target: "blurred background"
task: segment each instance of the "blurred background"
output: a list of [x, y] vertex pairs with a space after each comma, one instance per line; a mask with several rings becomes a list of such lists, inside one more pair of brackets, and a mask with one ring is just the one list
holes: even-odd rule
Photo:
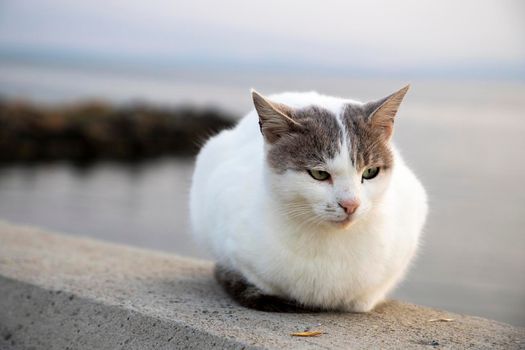
[[195, 257], [210, 257], [193, 243], [189, 234], [187, 200], [195, 153], [201, 140], [233, 123], [251, 108], [249, 89], [253, 87], [266, 94], [288, 90], [311, 90], [365, 101], [381, 98], [410, 82], [413, 86], [402, 106], [396, 123], [395, 142], [429, 192], [431, 209], [419, 257], [394, 298], [525, 326], [525, 101], [525, 4], [521, 1], [362, 1], [191, 1], [131, 1], [0, 0], [0, 219]]

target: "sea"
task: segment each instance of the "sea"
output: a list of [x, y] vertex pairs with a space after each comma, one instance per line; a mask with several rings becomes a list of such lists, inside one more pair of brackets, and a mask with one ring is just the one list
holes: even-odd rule
[[[386, 96], [410, 82], [412, 86], [397, 116], [394, 141], [408, 164], [421, 180], [428, 192], [430, 211], [418, 255], [404, 281], [393, 294], [394, 298], [451, 311], [490, 318], [518, 326], [525, 326], [525, 82], [517, 80], [454, 80], [449, 77], [426, 79], [385, 79], [355, 76], [320, 75], [315, 73], [289, 74], [285, 72], [208, 71], [175, 69], [167, 72], [90, 68], [0, 61], [0, 97], [33, 101], [43, 104], [68, 103], [96, 99], [118, 104], [141, 102], [165, 106], [187, 105], [218, 108], [239, 117], [251, 109], [250, 88], [255, 88], [265, 95], [286, 90], [315, 91], [367, 101]], [[65, 162], [0, 166], [0, 220], [119, 243], [206, 259], [212, 257], [192, 241], [188, 220], [188, 192], [194, 164], [192, 158], [161, 157], [137, 163], [99, 162], [84, 167]]]

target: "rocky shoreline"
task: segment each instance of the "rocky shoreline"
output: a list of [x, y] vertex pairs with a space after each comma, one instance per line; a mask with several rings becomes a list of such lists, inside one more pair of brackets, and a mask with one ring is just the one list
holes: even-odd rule
[[100, 101], [92, 101], [69, 105], [42, 106], [26, 101], [12, 101], [0, 99], [0, 163], [66, 160], [78, 162], [87, 162], [103, 159], [130, 161], [145, 159], [163, 155], [192, 156], [198, 151], [201, 142], [211, 135], [234, 124], [235, 116], [213, 109], [201, 109], [188, 107], [174, 108], [156, 107], [144, 104], [134, 104], [115, 106]]

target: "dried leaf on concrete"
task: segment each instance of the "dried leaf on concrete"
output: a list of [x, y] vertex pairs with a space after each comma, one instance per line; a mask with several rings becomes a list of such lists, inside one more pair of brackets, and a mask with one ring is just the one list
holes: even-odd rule
[[319, 331], [307, 331], [303, 332], [298, 332], [289, 334], [292, 336], [301, 337], [314, 337], [319, 336], [326, 333]]

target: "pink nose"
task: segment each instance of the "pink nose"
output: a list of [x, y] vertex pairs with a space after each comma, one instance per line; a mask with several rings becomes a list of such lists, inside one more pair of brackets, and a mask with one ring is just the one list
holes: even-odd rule
[[360, 204], [360, 201], [356, 199], [351, 199], [353, 200], [345, 200], [338, 203], [340, 207], [341, 207], [345, 210], [346, 214], [350, 215], [354, 213], [356, 211]]

